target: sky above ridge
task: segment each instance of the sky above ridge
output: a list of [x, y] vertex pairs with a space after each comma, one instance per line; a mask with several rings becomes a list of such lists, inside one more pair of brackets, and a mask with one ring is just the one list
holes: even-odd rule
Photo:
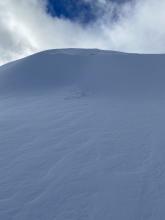
[[[100, 8], [98, 4], [99, 1], [93, 1], [87, 0], [86, 1], [82, 0], [59, 0], [61, 1], [53, 0], [48, 0], [47, 3], [47, 11], [51, 16], [61, 18], [65, 18], [74, 21], [78, 21], [82, 23], [87, 24], [95, 21], [100, 18], [98, 18], [98, 11], [100, 16], [103, 16], [105, 11], [104, 8]], [[129, 1], [131, 0], [109, 0], [107, 1], [100, 1], [101, 2], [107, 2], [107, 4], [111, 1], [111, 2], [121, 4]]]
[[43, 50], [59, 48], [96, 48], [129, 52], [148, 53], [165, 53], [165, 45], [164, 41], [165, 37], [165, 1], [159, 0], [27, 0], [6, 0], [4, 1], [0, 1], [0, 64], [2, 64], [25, 56]]

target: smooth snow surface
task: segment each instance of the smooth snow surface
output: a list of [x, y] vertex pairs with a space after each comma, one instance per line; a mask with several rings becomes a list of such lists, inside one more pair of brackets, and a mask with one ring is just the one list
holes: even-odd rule
[[165, 55], [143, 55], [119, 53], [110, 51], [66, 49], [46, 51], [0, 67], [0, 219], [5, 220], [165, 220], [165, 215], [165, 85]]

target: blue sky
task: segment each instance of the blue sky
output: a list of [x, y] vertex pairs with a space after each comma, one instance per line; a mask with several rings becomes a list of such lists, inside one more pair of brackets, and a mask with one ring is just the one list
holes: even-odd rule
[[92, 5], [88, 2], [72, 0], [63, 0], [59, 1], [53, 0], [48, 0], [48, 4], [47, 6], [48, 14], [49, 12], [52, 16], [56, 17], [56, 16], [61, 18], [62, 17], [66, 17], [64, 18], [70, 19], [74, 21], [79, 20], [84, 23], [87, 23], [96, 19], [96, 14], [94, 10], [93, 9]]
[[[97, 1], [93, 1], [75, 0], [48, 0], [47, 6], [47, 10], [52, 16], [57, 17], [63, 17], [74, 21], [78, 21], [82, 23], [89, 24], [87, 23], [94, 22], [97, 18], [98, 20], [98, 10], [99, 12], [99, 16], [105, 15], [104, 14], [104, 8], [101, 9], [97, 7]], [[127, 1], [131, 1], [129, 0], [111, 0], [111, 2], [114, 2], [120, 4], [124, 3]], [[110, 0], [107, 0], [107, 2], [109, 1], [110, 3]]]

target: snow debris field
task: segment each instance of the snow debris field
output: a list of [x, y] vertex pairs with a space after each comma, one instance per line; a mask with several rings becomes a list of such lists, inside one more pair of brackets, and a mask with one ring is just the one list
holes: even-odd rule
[[45, 51], [5, 65], [0, 67], [0, 220], [165, 220], [165, 55], [145, 55], [131, 54], [109, 51], [74, 49], [62, 49]]

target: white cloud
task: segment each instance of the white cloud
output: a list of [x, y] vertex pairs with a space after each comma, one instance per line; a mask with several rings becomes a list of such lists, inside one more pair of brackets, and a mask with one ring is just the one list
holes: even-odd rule
[[[73, 47], [109, 49], [132, 52], [151, 53], [160, 53], [165, 52], [165, 45], [164, 41], [165, 37], [165, 1], [159, 0], [137, 0], [135, 4], [127, 3], [122, 6], [119, 6], [113, 3], [108, 3], [103, 0], [97, 0], [98, 4], [98, 7], [104, 7], [105, 15], [99, 19], [96, 22], [85, 27], [78, 23], [76, 23], [63, 19], [53, 18], [47, 14], [45, 8], [46, 0], [6, 0], [0, 2], [0, 64], [25, 56], [28, 54], [42, 50], [56, 48]], [[112, 17], [114, 10], [120, 15], [116, 22], [113, 21]], [[92, 3], [93, 0], [84, 0]]]

